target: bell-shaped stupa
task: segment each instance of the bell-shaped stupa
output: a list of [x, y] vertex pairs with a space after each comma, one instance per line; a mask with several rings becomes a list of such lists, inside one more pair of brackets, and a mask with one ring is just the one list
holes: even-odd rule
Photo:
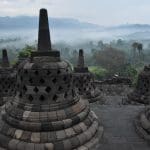
[[127, 100], [126, 99], [127, 103], [135, 104], [133, 103], [138, 104], [146, 104], [146, 105], [150, 104], [150, 64], [149, 66], [145, 66], [143, 71], [139, 74], [138, 78], [137, 85], [133, 92], [129, 94]]
[[81, 99], [76, 93], [74, 89], [73, 84], [72, 70], [69, 64], [65, 61], [61, 60], [59, 51], [52, 50], [51, 46], [49, 30], [47, 11], [46, 9], [41, 9], [40, 11], [39, 32], [38, 49], [36, 52], [32, 52], [30, 60], [26, 61], [26, 63], [21, 63], [18, 68], [17, 79], [17, 84], [18, 88], [17, 93], [15, 97], [12, 101], [8, 102], [2, 112], [0, 123], [0, 147], [10, 150], [70, 150], [74, 149], [76, 150], [91, 149], [95, 147], [98, 143], [99, 139], [103, 132], [103, 128], [99, 126], [99, 123], [95, 114], [90, 109], [88, 102]]
[[86, 99], [91, 103], [101, 100], [102, 98], [100, 90], [94, 85], [94, 78], [93, 74], [89, 72], [88, 67], [85, 67], [84, 60], [84, 52], [81, 48], [79, 51], [78, 63], [76, 67], [74, 67], [74, 72], [73, 76], [74, 80], [74, 84], [77, 90], [77, 91], [79, 94], [83, 99]]
[[143, 138], [149, 142], [150, 142], [150, 107], [146, 108], [143, 112], [141, 112], [137, 118], [136, 122], [135, 120], [135, 125], [137, 133]]
[[1, 106], [8, 100], [6, 99], [12, 96], [14, 96], [16, 89], [16, 73], [13, 68], [10, 67], [10, 64], [8, 58], [7, 51], [8, 50], [4, 49], [2, 51], [2, 60], [0, 70], [0, 106]]

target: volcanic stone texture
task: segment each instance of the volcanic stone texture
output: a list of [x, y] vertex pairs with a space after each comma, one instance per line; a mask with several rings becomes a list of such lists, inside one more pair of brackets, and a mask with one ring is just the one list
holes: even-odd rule
[[[26, 61], [25, 63], [21, 63], [18, 68], [17, 79], [17, 85], [18, 89], [15, 98], [8, 102], [3, 109], [0, 120], [0, 146], [5, 149], [10, 150], [73, 150], [71, 149], [80, 150], [86, 150], [94, 148], [98, 144], [99, 140], [98, 136], [99, 128], [99, 123], [97, 118], [94, 112], [90, 111], [89, 102], [81, 99], [76, 93], [74, 89], [73, 82], [72, 70], [70, 66], [67, 62], [61, 60], [59, 56], [60, 55], [58, 51], [47, 50], [46, 52], [42, 46], [45, 42], [43, 39], [39, 42], [42, 43], [38, 47], [38, 51], [31, 54], [31, 59]], [[40, 16], [47, 17], [47, 11], [42, 9], [40, 12]], [[40, 28], [39, 32], [43, 32], [42, 37], [46, 30], [47, 32], [48, 25], [44, 25], [45, 28]], [[101, 137], [104, 129], [101, 126]], [[43, 21], [47, 24], [49, 21]], [[39, 47], [42, 47], [40, 50]]]
[[105, 97], [106, 96], [125, 96], [133, 91], [131, 88], [132, 83], [130, 79], [129, 78], [119, 77], [112, 77], [114, 78], [104, 80], [102, 81], [94, 81], [95, 86], [99, 88], [99, 89]]
[[19, 67], [17, 80], [18, 86], [18, 91], [16, 97], [11, 101], [7, 103], [5, 108], [3, 109], [2, 118], [0, 121], [0, 143], [1, 147], [11, 150], [24, 149], [26, 150], [29, 149], [33, 150], [38, 149], [42, 150], [51, 149], [59, 150], [82, 149], [91, 149], [98, 141], [97, 133], [98, 133], [99, 124], [97, 118], [93, 112], [91, 112], [88, 103], [79, 98], [74, 91], [72, 84], [72, 76], [70, 68], [67, 63], [63, 62], [49, 62], [45, 60], [50, 60], [50, 58], [44, 60], [44, 59], [37, 58], [32, 62], [28, 62], [24, 65]]
[[30, 58], [27, 57], [18, 57], [18, 59], [16, 63], [13, 67], [15, 69], [19, 68], [18, 67], [21, 63], [25, 63], [27, 59], [28, 60]]
[[147, 108], [142, 112], [140, 114], [137, 119], [135, 123], [137, 133], [143, 138], [148, 141], [149, 144], [150, 142], [150, 107], [148, 108]]
[[84, 99], [86, 99], [91, 103], [101, 100], [101, 94], [99, 89], [94, 85], [94, 81], [93, 76], [90, 72], [82, 73], [74, 72], [73, 77], [74, 77], [74, 81], [73, 81], [77, 91], [80, 96]]
[[147, 104], [145, 105], [150, 104], [150, 66], [145, 66], [143, 71], [139, 74], [138, 78], [137, 85], [134, 91], [130, 94], [128, 96], [127, 102], [129, 103], [133, 103], [137, 104], [135, 103]]
[[7, 68], [3, 69], [5, 68], [0, 68], [0, 95], [1, 99], [0, 102], [0, 106], [4, 104], [5, 102], [4, 98], [7, 97], [11, 97], [15, 95], [16, 89], [16, 74], [14, 70], [10, 68]]
[[4, 49], [2, 52], [2, 65], [0, 69], [0, 106], [1, 106], [8, 100], [6, 100], [7, 98], [15, 95], [16, 89], [16, 71], [12, 68], [9, 66], [9, 62], [7, 54], [7, 50]]
[[94, 84], [94, 78], [92, 74], [92, 73], [89, 72], [88, 67], [85, 67], [84, 62], [84, 52], [81, 48], [79, 51], [78, 63], [76, 68], [75, 66], [74, 68], [74, 72], [73, 76], [74, 80], [73, 82], [75, 87], [76, 87], [78, 94], [84, 99], [86, 99], [91, 103], [95, 102], [101, 99], [101, 94], [99, 90]]

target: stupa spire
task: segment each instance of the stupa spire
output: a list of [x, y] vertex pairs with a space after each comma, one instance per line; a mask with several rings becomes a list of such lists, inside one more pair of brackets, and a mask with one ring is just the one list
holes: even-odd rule
[[43, 8], [41, 9], [40, 10], [39, 21], [39, 25], [38, 40], [38, 51], [41, 52], [50, 51], [51, 49], [51, 43], [50, 36], [49, 25], [47, 11], [47, 10]]
[[80, 49], [79, 52], [78, 62], [77, 66], [83, 68], [84, 68], [84, 53], [83, 49]]
[[8, 58], [7, 51], [8, 50], [4, 49], [2, 51], [2, 67], [9, 67], [10, 66]]
[[85, 50], [81, 49], [80, 48], [79, 53], [77, 65], [78, 66], [74, 67], [74, 72], [89, 72], [88, 69], [89, 68], [85, 66], [84, 59], [84, 51]]

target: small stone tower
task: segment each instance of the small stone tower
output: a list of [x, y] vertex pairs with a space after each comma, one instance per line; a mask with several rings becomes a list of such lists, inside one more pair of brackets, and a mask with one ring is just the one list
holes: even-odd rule
[[38, 49], [36, 52], [32, 52], [31, 59], [26, 62], [19, 65], [17, 76], [17, 81], [18, 89], [17, 93], [15, 97], [11, 102], [7, 103], [3, 111], [0, 122], [0, 146], [5, 149], [12, 150], [70, 150], [77, 149], [75, 150], [91, 149], [96, 146], [99, 141], [98, 136], [99, 131], [102, 136], [103, 128], [99, 128], [99, 124], [96, 115], [92, 112], [90, 110], [88, 102], [81, 99], [79, 97], [75, 92], [72, 80], [72, 70], [69, 64], [61, 60], [59, 51], [53, 50], [51, 48], [48, 20], [47, 11], [46, 9], [41, 9], [40, 11], [39, 32]]
[[91, 103], [96, 101], [101, 100], [101, 94], [99, 90], [95, 87], [94, 82], [94, 78], [92, 74], [92, 73], [89, 72], [88, 67], [85, 67], [84, 62], [84, 52], [81, 48], [79, 51], [79, 55], [77, 67], [74, 67], [74, 75], [73, 73], [74, 80], [74, 84], [79, 94], [82, 98], [87, 99]]
[[130, 94], [128, 96], [127, 102], [130, 103], [134, 103], [132, 104], [136, 103], [149, 104], [150, 104], [150, 64], [149, 66], [145, 66], [143, 71], [139, 74], [138, 78], [137, 85], [134, 91]]
[[7, 51], [8, 50], [4, 49], [2, 51], [2, 66], [3, 68], [7, 68], [11, 66], [10, 65], [8, 58]]
[[5, 49], [3, 50], [2, 51], [2, 59], [0, 71], [0, 106], [1, 106], [6, 102], [8, 97], [14, 96], [16, 89], [16, 73], [10, 66], [7, 54], [7, 50]]

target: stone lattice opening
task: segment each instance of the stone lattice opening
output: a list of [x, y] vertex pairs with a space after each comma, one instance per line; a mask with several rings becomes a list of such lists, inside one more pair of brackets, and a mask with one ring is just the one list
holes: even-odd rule
[[67, 77], [65, 75], [63, 79], [65, 81], [67, 81]]
[[52, 74], [51, 73], [48, 69], [47, 74], [48, 75]]
[[27, 90], [27, 88], [24, 84], [23, 89], [23, 91], [26, 92]]
[[31, 78], [30, 77], [29, 81], [32, 85], [33, 82], [33, 79]]
[[44, 101], [45, 99], [45, 98], [42, 94], [39, 99], [41, 100], [39, 101]]
[[61, 71], [59, 70], [58, 69], [57, 74], [61, 74]]
[[36, 87], [32, 90], [36, 93], [40, 92], [38, 91], [40, 90]]
[[46, 87], [45, 91], [48, 93], [50, 93], [51, 89], [51, 87], [47, 86], [49, 87]]
[[25, 69], [24, 74], [27, 75], [28, 73], [27, 69], [26, 71]]
[[68, 95], [65, 91], [64, 98], [67, 98]]
[[56, 95], [55, 96], [54, 94], [53, 99], [55, 102], [58, 98], [58, 96]]
[[37, 69], [34, 73], [35, 75], [39, 75], [39, 71], [38, 73]]
[[62, 91], [63, 90], [62, 86], [59, 86], [58, 91]]
[[42, 77], [40, 80], [41, 85], [42, 84], [46, 83], [45, 82], [45, 81]]
[[58, 82], [57, 81], [55, 77], [52, 81], [54, 83]]
[[31, 95], [28, 96], [29, 101], [33, 102], [31, 101], [33, 101], [33, 96]]

